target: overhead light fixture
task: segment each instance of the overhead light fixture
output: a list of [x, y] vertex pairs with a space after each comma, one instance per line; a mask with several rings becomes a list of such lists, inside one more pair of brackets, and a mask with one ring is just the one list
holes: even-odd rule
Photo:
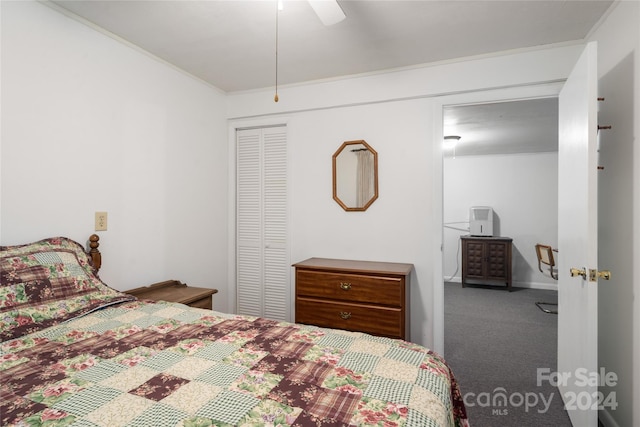
[[455, 135], [447, 135], [449, 136], [444, 136], [443, 147], [444, 149], [448, 149], [452, 150], [453, 156], [454, 159], [455, 157], [455, 150], [458, 142], [461, 138], [461, 136]]
[[336, 0], [308, 0], [308, 2], [318, 16], [322, 23], [326, 26], [331, 26], [345, 19], [346, 16], [341, 7]]
[[458, 144], [457, 143], [461, 138], [461, 136], [453, 135], [447, 135], [449, 136], [444, 136], [444, 147], [447, 148], [454, 148]]

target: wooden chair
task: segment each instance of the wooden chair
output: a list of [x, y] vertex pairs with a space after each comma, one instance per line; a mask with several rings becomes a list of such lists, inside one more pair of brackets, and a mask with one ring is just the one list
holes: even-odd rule
[[548, 268], [551, 277], [556, 280], [558, 279], [557, 272], [555, 269], [555, 259], [553, 253], [554, 251], [558, 252], [550, 246], [538, 243], [535, 246], [538, 262], [538, 267], [540, 271], [544, 273], [543, 268], [543, 264], [545, 265], [545, 269]]
[[[538, 243], [535, 246], [538, 262], [538, 269], [543, 273], [548, 269], [549, 274], [554, 280], [558, 280], [557, 270], [556, 269], [555, 258], [553, 253], [558, 251], [550, 246]], [[546, 313], [554, 314], [558, 314], [558, 310], [550, 310], [543, 307], [545, 305], [557, 306], [557, 303], [539, 302], [535, 302], [536, 306]]]

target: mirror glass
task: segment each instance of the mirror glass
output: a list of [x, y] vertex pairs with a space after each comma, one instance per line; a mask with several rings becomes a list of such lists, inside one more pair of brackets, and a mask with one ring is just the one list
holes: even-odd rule
[[364, 211], [378, 198], [377, 152], [363, 140], [345, 141], [333, 156], [333, 199], [347, 211]]

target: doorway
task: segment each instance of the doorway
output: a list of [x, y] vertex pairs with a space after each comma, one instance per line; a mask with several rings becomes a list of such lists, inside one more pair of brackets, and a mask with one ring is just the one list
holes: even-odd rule
[[[540, 311], [534, 303], [538, 301], [558, 300], [555, 280], [538, 271], [534, 244], [541, 242], [557, 246], [558, 99], [554, 96], [528, 99], [506, 100], [468, 104], [443, 105], [443, 135], [458, 144], [443, 148], [443, 263], [445, 355], [460, 383], [470, 418], [476, 426], [509, 425], [571, 425], [556, 388], [537, 384], [537, 369], [546, 369], [555, 372], [557, 359], [557, 317]], [[513, 266], [515, 287], [513, 292], [506, 292], [504, 284], [493, 283], [461, 285], [461, 263], [460, 236], [469, 234], [469, 209], [473, 206], [490, 206], [494, 210], [493, 235], [513, 238]], [[533, 397], [535, 392], [538, 402], [531, 400], [529, 408], [513, 402], [502, 405], [498, 398]]]
[[[443, 144], [432, 144], [433, 153], [432, 157], [433, 161], [432, 166], [434, 179], [433, 186], [433, 206], [440, 206], [434, 211], [432, 228], [441, 231], [440, 239], [433, 239], [432, 243], [434, 258], [432, 277], [434, 285], [433, 303], [433, 325], [434, 337], [432, 346], [435, 351], [447, 355], [444, 346], [444, 280], [445, 274], [443, 253], [444, 247], [444, 213], [444, 184], [443, 179], [444, 153]], [[517, 86], [463, 93], [439, 97], [434, 100], [433, 110], [432, 141], [442, 141], [444, 133], [444, 109], [449, 106], [483, 104], [499, 102], [543, 98], [557, 97], [562, 87], [563, 82], [551, 82], [521, 86]]]
[[488, 222], [492, 224], [491, 236], [512, 238], [512, 271], [517, 286], [557, 290], [557, 285], [552, 277], [543, 274], [537, 269], [536, 243], [543, 243], [557, 248], [557, 205], [558, 101], [554, 96], [533, 99], [462, 105], [450, 105], [443, 108], [444, 135], [443, 162], [443, 273], [446, 282], [461, 282], [460, 236], [469, 234], [470, 209], [477, 206], [490, 207], [492, 212]]

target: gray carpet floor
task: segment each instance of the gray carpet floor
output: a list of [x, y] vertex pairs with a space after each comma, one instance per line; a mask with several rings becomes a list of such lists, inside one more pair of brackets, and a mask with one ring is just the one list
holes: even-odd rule
[[465, 402], [471, 427], [515, 427], [538, 426], [571, 427], [571, 423], [565, 410], [557, 388], [550, 385], [547, 381], [539, 380], [539, 372], [556, 373], [557, 341], [557, 315], [545, 313], [536, 306], [536, 301], [557, 302], [557, 295], [555, 291], [522, 288], [514, 288], [512, 292], [507, 292], [503, 287], [497, 288], [478, 285], [468, 285], [464, 288], [458, 283], [445, 283], [445, 357], [459, 383]]

